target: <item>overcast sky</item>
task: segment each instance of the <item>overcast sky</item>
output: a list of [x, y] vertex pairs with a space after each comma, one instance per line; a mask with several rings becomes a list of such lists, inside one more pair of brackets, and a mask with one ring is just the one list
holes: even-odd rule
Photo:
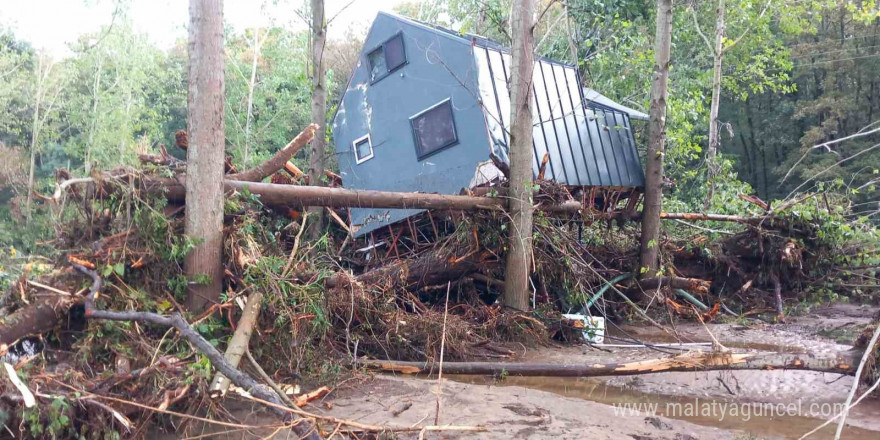
[[[114, 2], [110, 0], [0, 0], [0, 26], [12, 28], [18, 38], [31, 42], [35, 47], [49, 50], [54, 55], [62, 57], [68, 54], [67, 44], [82, 34], [99, 31], [102, 26], [110, 24], [114, 9]], [[188, 0], [128, 0], [130, 17], [136, 32], [146, 32], [153, 42], [164, 49], [170, 47], [176, 39], [185, 37], [188, 18]], [[281, 0], [277, 1], [251, 0], [224, 0], [224, 21], [238, 30], [259, 25], [264, 26], [270, 23], [296, 29], [306, 29], [306, 24], [294, 13], [297, 8], [307, 7], [308, 2], [303, 0]], [[380, 10], [390, 11], [403, 0], [325, 0], [328, 20], [335, 16], [328, 31], [328, 38], [340, 37], [350, 29], [356, 32], [365, 33], [366, 29]], [[270, 4], [265, 9], [262, 4]]]

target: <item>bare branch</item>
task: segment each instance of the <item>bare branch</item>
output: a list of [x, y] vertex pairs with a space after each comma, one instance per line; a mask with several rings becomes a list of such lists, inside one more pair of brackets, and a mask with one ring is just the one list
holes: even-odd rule
[[698, 34], [703, 40], [707, 45], [712, 53], [715, 54], [715, 49], [713, 45], [701, 29], [699, 24], [695, 7], [691, 7], [690, 9], [696, 30]]
[[[856, 133], [842, 138], [832, 140], [809, 148], [804, 153], [789, 170], [780, 182], [780, 185], [786, 181], [794, 170], [806, 157], [812, 150], [823, 148], [828, 152], [840, 156], [840, 154], [830, 148], [830, 146], [841, 142], [869, 135], [880, 131], [880, 127], [867, 131], [863, 129]], [[877, 124], [880, 120], [869, 125], [868, 127]]]

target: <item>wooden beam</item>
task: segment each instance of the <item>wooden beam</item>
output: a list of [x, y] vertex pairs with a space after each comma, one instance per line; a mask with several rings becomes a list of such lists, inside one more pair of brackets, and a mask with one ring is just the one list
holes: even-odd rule
[[[724, 370], [766, 370], [789, 369], [807, 370], [852, 375], [855, 369], [854, 365], [863, 353], [857, 350], [836, 353], [835, 357], [821, 357], [811, 354], [757, 353], [703, 352], [694, 351], [672, 357], [624, 363], [588, 364], [513, 363], [499, 362], [443, 362], [443, 372], [449, 374], [476, 375], [493, 375], [575, 377], [620, 376], [668, 372]], [[369, 368], [411, 374], [428, 374], [438, 371], [439, 365], [432, 362], [413, 362], [374, 360], [359, 361]]]

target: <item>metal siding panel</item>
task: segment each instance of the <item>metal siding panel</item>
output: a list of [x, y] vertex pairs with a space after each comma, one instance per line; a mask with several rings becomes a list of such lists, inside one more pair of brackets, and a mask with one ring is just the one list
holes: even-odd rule
[[552, 69], [554, 81], [560, 102], [560, 111], [562, 115], [562, 120], [566, 135], [565, 140], [573, 160], [573, 164], [577, 173], [578, 185], [589, 185], [589, 176], [586, 166], [585, 159], [580, 148], [580, 145], [577, 139], [577, 126], [573, 114], [572, 102], [566, 79], [565, 70], [566, 68], [560, 65], [553, 65]]
[[612, 119], [609, 125], [609, 132], [617, 161], [620, 166], [624, 180], [628, 186], [633, 186], [633, 182], [631, 164], [632, 160], [629, 156], [629, 146], [627, 141], [621, 134], [622, 125], [618, 123], [617, 115], [618, 111], [606, 111], [606, 122], [609, 115]]
[[606, 178], [605, 185], [614, 186], [619, 185], [620, 179], [614, 160], [613, 151], [611, 151], [608, 145], [607, 134], [603, 129], [604, 122], [604, 117], [600, 113], [601, 110], [593, 108], [588, 108], [588, 119], [590, 128], [596, 133], [594, 138], [602, 153], [602, 161], [600, 161], [600, 173], [604, 172]]
[[[582, 89], [578, 86], [577, 88], [578, 96], [577, 94], [578, 101], [575, 105], [577, 110], [575, 114], [578, 119], [579, 123], [578, 127], [582, 142], [584, 155], [587, 159], [587, 166], [592, 168], [591, 176], [592, 178], [591, 185], [602, 186], [608, 179], [607, 171], [604, 165], [604, 153], [599, 145], [598, 139], [594, 137], [590, 126], [595, 125], [591, 122], [583, 95]], [[575, 82], [577, 85], [577, 79], [575, 76]], [[600, 160], [603, 165], [600, 167]]]
[[478, 75], [478, 85], [483, 112], [485, 116], [485, 122], [489, 133], [492, 150], [503, 160], [507, 160], [507, 153], [508, 143], [507, 134], [504, 124], [501, 107], [498, 100], [498, 96], [493, 79], [493, 74], [490, 64], [488, 53], [480, 48], [474, 48], [474, 60]]
[[604, 109], [597, 109], [598, 114], [602, 114], [596, 121], [600, 129], [600, 133], [603, 144], [603, 147], [606, 151], [606, 156], [609, 162], [610, 174], [615, 177], [612, 181], [611, 186], [627, 186], [626, 176], [619, 160], [618, 153], [615, 151], [612, 132], [613, 127], [608, 126], [608, 115]]
[[550, 96], [550, 88], [554, 86], [550, 77], [549, 82], [544, 72], [546, 63], [538, 62], [533, 73], [533, 81], [536, 87], [537, 105], [540, 109], [536, 123], [540, 124], [547, 134], [547, 147], [550, 153], [551, 161], [555, 161], [558, 169], [562, 169], [562, 175], [564, 180], [560, 180], [558, 174], [556, 180], [562, 183], [567, 184], [576, 180], [574, 170], [571, 166], [570, 152], [566, 162], [566, 154], [560, 146], [560, 135], [558, 131], [555, 117], [558, 112], [558, 99], [552, 100]]
[[[493, 51], [497, 53], [500, 59], [502, 77], [498, 78], [496, 75], [496, 80], [499, 81], [499, 88], [502, 84], [503, 86], [502, 90], [506, 90], [506, 94], [502, 94], [499, 99], [502, 104], [502, 108], [506, 109], [509, 116], [511, 107], [510, 102], [510, 75], [507, 71], [505, 59], [509, 59], [509, 55], [497, 50]], [[536, 159], [538, 156], [538, 148], [533, 135], [532, 144], [532, 149]], [[537, 176], [538, 170], [538, 165], [533, 162], [533, 176]], [[510, 121], [508, 120], [506, 127], [509, 134], [510, 125]]]
[[634, 186], [640, 187], [644, 187], [644, 171], [640, 161], [639, 155], [636, 146], [632, 126], [631, 119], [627, 113], [622, 114], [626, 130], [625, 134], [629, 143], [631, 155], [634, 159], [633, 164], [632, 163], [635, 179]]

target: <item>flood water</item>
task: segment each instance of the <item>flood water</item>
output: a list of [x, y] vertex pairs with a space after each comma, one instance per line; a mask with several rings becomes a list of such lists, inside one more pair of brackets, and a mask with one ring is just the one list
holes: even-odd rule
[[[448, 375], [449, 380], [472, 384], [502, 386], [514, 386], [546, 391], [572, 398], [578, 398], [619, 407], [626, 404], [635, 405], [644, 410], [655, 409], [658, 416], [687, 421], [700, 425], [747, 432], [758, 438], [769, 436], [796, 439], [822, 423], [825, 419], [793, 415], [789, 415], [787, 409], [778, 409], [782, 414], [770, 414], [770, 408], [756, 403], [746, 408], [746, 404], [738, 404], [734, 409], [732, 401], [703, 398], [657, 395], [608, 385], [597, 379], [589, 378], [525, 377], [507, 377], [499, 381], [490, 377], [478, 376]], [[867, 400], [852, 410], [849, 417], [859, 417], [880, 418], [880, 402]], [[847, 426], [841, 438], [849, 440], [880, 440], [880, 432]], [[814, 439], [833, 439], [836, 428], [836, 422], [807, 438]], [[803, 402], [800, 414], [808, 413], [811, 403]], [[634, 415], [623, 409], [624, 415]]]

